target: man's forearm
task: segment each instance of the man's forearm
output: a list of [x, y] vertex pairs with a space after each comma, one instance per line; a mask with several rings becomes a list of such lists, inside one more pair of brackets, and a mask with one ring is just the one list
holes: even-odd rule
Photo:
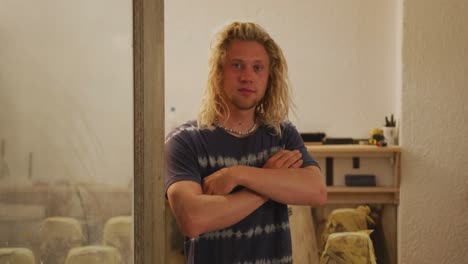
[[238, 184], [270, 198], [275, 201], [287, 204], [302, 205], [308, 205], [315, 206], [324, 204], [326, 200], [326, 189], [323, 178], [320, 173], [320, 170], [316, 167], [312, 166], [308, 168], [288, 169], [267, 169], [244, 166], [235, 166], [230, 168], [235, 171], [231, 172], [238, 179]]
[[249, 190], [242, 190], [236, 193], [225, 195], [211, 195], [199, 194], [189, 197], [184, 195], [172, 197], [172, 201], [179, 201], [176, 203], [172, 202], [171, 206], [181, 229], [184, 234], [189, 237], [195, 237], [201, 234], [212, 231], [221, 229], [232, 225], [239, 222], [260, 207], [267, 199]]

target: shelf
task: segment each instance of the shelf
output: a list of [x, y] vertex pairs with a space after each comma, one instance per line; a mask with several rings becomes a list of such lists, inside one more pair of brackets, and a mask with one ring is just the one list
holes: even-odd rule
[[321, 145], [309, 144], [306, 142], [305, 144], [308, 151], [314, 158], [325, 157], [353, 157], [357, 156], [362, 157], [393, 157], [397, 153], [401, 153], [401, 147], [397, 146], [380, 147], [371, 145]]
[[379, 147], [372, 145], [323, 145], [309, 144], [306, 142], [305, 144], [309, 153], [315, 158], [352, 158], [356, 157], [363, 158], [363, 157], [388, 158], [392, 159], [392, 165], [394, 168], [394, 186], [380, 187], [359, 187], [337, 186], [327, 186], [328, 196], [327, 204], [354, 204], [358, 203], [377, 204], [398, 204], [399, 200], [399, 173], [400, 167], [399, 157], [402, 149], [398, 146]]
[[376, 204], [398, 204], [399, 192], [398, 188], [394, 187], [358, 187], [336, 186], [328, 186], [327, 189], [328, 195], [327, 204], [355, 204], [359, 203]]
[[[305, 142], [306, 148], [313, 158], [318, 159], [320, 158], [324, 168], [323, 172], [328, 184], [327, 189], [328, 196], [325, 206], [316, 208], [314, 217], [316, 225], [315, 229], [317, 244], [319, 248], [323, 248], [322, 234], [326, 227], [326, 220], [330, 212], [337, 208], [341, 208], [354, 207], [367, 204], [374, 205], [383, 205], [380, 210], [381, 222], [384, 238], [388, 246], [389, 263], [396, 263], [397, 249], [396, 245], [397, 237], [397, 226], [398, 212], [401, 160], [401, 148], [397, 146], [380, 147], [371, 145], [320, 145], [312, 144]], [[353, 167], [357, 167], [361, 168], [359, 158], [366, 158], [365, 167], [372, 163], [383, 165], [382, 161], [375, 160], [378, 158], [387, 159], [390, 163], [392, 170], [392, 174], [384, 177], [392, 176], [391, 185], [367, 187], [341, 186], [334, 186], [334, 171], [339, 173], [341, 178], [345, 172], [341, 166], [337, 171], [334, 168], [336, 164], [343, 165], [343, 160], [348, 160], [352, 161]], [[373, 173], [383, 177], [381, 172], [377, 168]], [[335, 164], [334, 159], [343, 159]], [[367, 166], [363, 171], [367, 171]]]

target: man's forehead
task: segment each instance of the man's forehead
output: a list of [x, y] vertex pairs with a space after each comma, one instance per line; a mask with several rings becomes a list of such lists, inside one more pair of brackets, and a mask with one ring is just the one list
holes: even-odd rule
[[255, 41], [240, 41], [236, 40], [231, 43], [227, 49], [226, 54], [227, 59], [231, 60], [250, 61], [268, 61], [269, 59], [268, 55], [263, 45]]
[[261, 62], [265, 62], [269, 59], [267, 58], [250, 59], [246, 59], [241, 57], [230, 57], [229, 56], [228, 61], [235, 62], [245, 62], [249, 61], [263, 63]]

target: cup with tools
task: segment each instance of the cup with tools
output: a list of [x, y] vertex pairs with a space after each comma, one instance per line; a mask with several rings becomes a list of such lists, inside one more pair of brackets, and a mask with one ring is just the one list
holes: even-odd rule
[[396, 121], [394, 118], [393, 114], [392, 113], [390, 118], [389, 119], [386, 115], [385, 120], [385, 125], [386, 126], [382, 127], [383, 133], [385, 140], [389, 146], [393, 146], [397, 145], [397, 138]]

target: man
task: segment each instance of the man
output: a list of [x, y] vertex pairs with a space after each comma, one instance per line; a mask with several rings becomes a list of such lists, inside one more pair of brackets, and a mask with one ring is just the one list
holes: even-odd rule
[[167, 135], [165, 148], [166, 170], [166, 194], [180, 229], [186, 237], [185, 248], [187, 263], [205, 264], [252, 263], [292, 263], [292, 257], [287, 204], [318, 206], [326, 201], [326, 190], [318, 165], [309, 155], [299, 134], [293, 125], [287, 121], [290, 102], [286, 62], [280, 48], [258, 24], [234, 22], [220, 32], [211, 54], [208, 84], [197, 121], [190, 121], [178, 127]]

